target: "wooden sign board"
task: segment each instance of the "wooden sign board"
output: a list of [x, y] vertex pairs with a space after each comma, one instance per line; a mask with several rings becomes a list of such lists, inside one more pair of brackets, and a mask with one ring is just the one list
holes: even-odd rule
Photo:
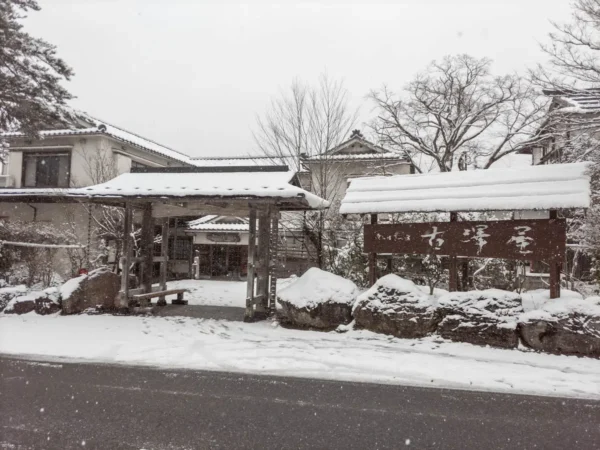
[[564, 219], [546, 219], [542, 220], [523, 220], [471, 222], [467, 221], [423, 223], [381, 224], [364, 225], [364, 252], [373, 253], [433, 254], [472, 257], [488, 257], [521, 260], [537, 260], [561, 262], [564, 258], [566, 243], [566, 223]]

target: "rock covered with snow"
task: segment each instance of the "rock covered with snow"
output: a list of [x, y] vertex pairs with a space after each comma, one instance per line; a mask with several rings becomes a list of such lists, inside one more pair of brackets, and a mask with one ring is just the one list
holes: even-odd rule
[[517, 348], [519, 341], [516, 329], [518, 316], [523, 313], [522, 300], [519, 294], [495, 289], [480, 291], [458, 292], [449, 293], [439, 298], [439, 312], [442, 318], [437, 327], [438, 334], [447, 339], [479, 345], [487, 345], [506, 348]]
[[56, 288], [49, 288], [42, 291], [31, 291], [21, 295], [14, 296], [7, 304], [3, 312], [6, 314], [26, 314], [34, 311], [38, 314], [42, 315], [53, 314], [61, 310], [58, 300], [58, 293]]
[[427, 288], [415, 285], [412, 281], [406, 280], [392, 273], [381, 278], [367, 291], [358, 297], [353, 310], [353, 315], [357, 327], [402, 338], [420, 338], [435, 331], [439, 318], [436, 312], [437, 301], [435, 296], [430, 296], [424, 292]]
[[120, 277], [114, 273], [107, 267], [102, 267], [92, 271], [87, 275], [83, 275], [70, 279], [60, 287], [60, 295], [62, 302], [62, 308], [63, 314], [71, 314], [80, 313], [87, 309], [91, 308], [95, 309], [99, 307], [108, 310], [118, 307], [118, 295], [120, 288]]
[[280, 291], [278, 295], [278, 301], [279, 307], [277, 313], [280, 320], [284, 323], [300, 327], [306, 327], [324, 329], [332, 329], [342, 324], [350, 323], [352, 307], [360, 291], [354, 283], [339, 276], [316, 268], [311, 268], [303, 275]]
[[13, 298], [25, 294], [27, 291], [27, 287], [24, 285], [20, 285], [16, 286], [8, 286], [0, 288], [0, 312], [2, 312]]
[[600, 357], [600, 297], [591, 297], [584, 300], [581, 295], [570, 291], [561, 291], [561, 297], [556, 299], [549, 299], [549, 291], [538, 290], [528, 293], [529, 305], [534, 305], [537, 309], [531, 309], [520, 316], [518, 330], [524, 344], [536, 350], [559, 354], [570, 354], [587, 356]]

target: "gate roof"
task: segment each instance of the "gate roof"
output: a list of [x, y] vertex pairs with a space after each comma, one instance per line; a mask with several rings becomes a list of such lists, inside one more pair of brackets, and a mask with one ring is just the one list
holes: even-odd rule
[[525, 210], [541, 210], [571, 208], [588, 208], [590, 203], [590, 178], [587, 174], [588, 163], [572, 163], [502, 169], [495, 169], [439, 173], [369, 177], [352, 179], [341, 205], [340, 212], [344, 214], [418, 212], [439, 212]]

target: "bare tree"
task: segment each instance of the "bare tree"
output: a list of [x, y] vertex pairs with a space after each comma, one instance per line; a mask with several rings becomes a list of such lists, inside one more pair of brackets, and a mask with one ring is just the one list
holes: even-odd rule
[[553, 21], [554, 31], [549, 34], [550, 42], [541, 47], [550, 58], [548, 68], [537, 73], [538, 79], [546, 84], [555, 85], [560, 82], [561, 87], [568, 85], [572, 87], [577, 84], [583, 87], [597, 87], [600, 83], [600, 62], [598, 58], [600, 47], [600, 0], [576, 0], [573, 4], [572, 21], [563, 25]]
[[283, 92], [272, 100], [270, 107], [263, 117], [257, 118], [257, 129], [254, 135], [256, 146], [261, 153], [276, 160], [286, 160], [298, 170], [307, 161], [313, 161], [310, 173], [310, 190], [331, 202], [333, 207], [326, 211], [306, 214], [304, 229], [312, 245], [306, 247], [307, 253], [316, 248], [315, 258], [319, 266], [323, 266], [326, 231], [331, 219], [337, 212], [335, 205], [339, 204], [339, 197], [340, 188], [345, 181], [339, 164], [334, 164], [329, 152], [340, 144], [348, 136], [357, 119], [357, 111], [352, 111], [349, 105], [349, 93], [341, 81], [333, 80], [326, 75], [321, 75], [316, 86], [311, 86], [298, 80], [294, 80], [288, 92]]
[[373, 128], [382, 144], [402, 152], [420, 173], [433, 170], [451, 171], [457, 166], [460, 159], [466, 164], [480, 168], [487, 168], [508, 154], [516, 152], [536, 139], [536, 132], [547, 108], [548, 100], [536, 92], [532, 84], [516, 75], [494, 76], [490, 73], [491, 60], [487, 59], [478, 59], [465, 55], [445, 57], [441, 62], [432, 62], [427, 69], [406, 86], [402, 95], [396, 95], [385, 86], [381, 90], [372, 92], [371, 97], [376, 105], [378, 116], [373, 123]]

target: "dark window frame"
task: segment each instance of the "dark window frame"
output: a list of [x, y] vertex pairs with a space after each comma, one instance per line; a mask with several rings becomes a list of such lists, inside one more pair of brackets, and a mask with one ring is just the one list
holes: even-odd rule
[[[44, 188], [66, 188], [70, 187], [71, 181], [71, 169], [72, 155], [71, 151], [51, 151], [46, 152], [32, 151], [24, 151], [22, 159], [21, 182], [21, 186], [25, 188], [41, 189]], [[38, 186], [38, 173], [37, 162], [36, 162], [35, 185], [31, 186], [26, 184], [26, 166], [27, 168], [26, 159], [29, 157], [41, 157], [39, 156], [50, 157], [67, 157], [67, 165], [66, 186]]]

